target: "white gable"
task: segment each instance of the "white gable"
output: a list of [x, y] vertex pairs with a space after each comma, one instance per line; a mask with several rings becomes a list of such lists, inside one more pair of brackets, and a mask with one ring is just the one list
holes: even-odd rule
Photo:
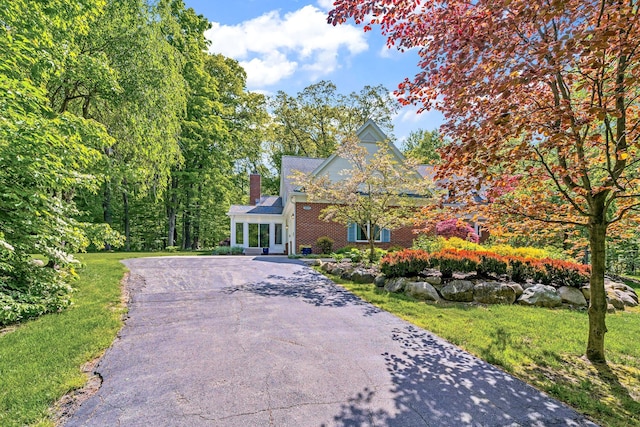
[[[367, 160], [371, 159], [380, 148], [378, 144], [386, 141], [392, 154], [399, 163], [403, 162], [405, 158], [393, 143], [389, 142], [387, 137], [377, 125], [372, 120], [368, 120], [356, 133], [361, 145], [365, 147], [368, 153]], [[333, 181], [339, 181], [345, 178], [343, 171], [352, 169], [351, 163], [347, 160], [338, 156], [337, 154], [333, 154], [311, 173], [315, 176], [328, 176]]]

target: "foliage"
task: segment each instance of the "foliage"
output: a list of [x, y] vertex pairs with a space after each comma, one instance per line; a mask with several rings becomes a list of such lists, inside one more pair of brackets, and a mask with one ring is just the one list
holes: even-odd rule
[[450, 219], [444, 220], [436, 224], [435, 229], [436, 234], [445, 238], [450, 238], [455, 237], [467, 240], [473, 243], [479, 243], [479, 236], [469, 224], [461, 220], [454, 218]]
[[244, 248], [240, 246], [218, 246], [213, 249], [212, 254], [215, 255], [239, 255], [243, 254]]
[[380, 264], [381, 272], [388, 277], [409, 277], [418, 275], [431, 265], [431, 257], [425, 250], [405, 249], [400, 251], [389, 253], [382, 257]]
[[483, 245], [454, 237], [448, 239], [438, 236], [433, 236], [422, 234], [414, 241], [414, 248], [419, 248], [431, 253], [441, 251], [439, 250], [450, 248], [474, 251], [489, 251], [499, 255], [520, 257], [527, 258], [543, 258], [562, 259], [567, 257], [562, 253], [560, 253], [552, 248], [515, 247], [505, 244], [499, 244]]
[[431, 132], [423, 129], [419, 129], [410, 132], [407, 138], [404, 142], [403, 154], [408, 157], [416, 160], [418, 163], [431, 165], [439, 163], [441, 160], [438, 150], [443, 146], [443, 138], [437, 130], [431, 131]]
[[350, 252], [354, 249], [356, 249], [358, 248], [354, 245], [347, 245], [337, 250], [335, 253], [340, 254], [344, 254], [348, 252]]
[[269, 127], [267, 147], [271, 160], [271, 167], [280, 172], [282, 156], [287, 155], [322, 158], [328, 157], [336, 151], [340, 141], [357, 131], [368, 119], [372, 119], [390, 136], [393, 132], [392, 119], [399, 108], [397, 101], [389, 95], [389, 90], [382, 86], [365, 86], [359, 93], [339, 94], [335, 85], [329, 81], [321, 81], [305, 88], [294, 97], [281, 91], [270, 99], [272, 121]]
[[[294, 182], [304, 188], [310, 201], [321, 201], [330, 204], [321, 213], [320, 217], [325, 221], [333, 221], [346, 225], [352, 224], [369, 225], [370, 229], [387, 229], [392, 230], [411, 223], [416, 207], [417, 198], [427, 196], [431, 186], [418, 173], [414, 162], [397, 159], [393, 152], [391, 145], [387, 142], [379, 142], [374, 153], [370, 154], [356, 137], [352, 136], [343, 142], [336, 154], [348, 161], [350, 168], [340, 172], [343, 178], [337, 181], [333, 180], [328, 176], [315, 176], [298, 172], [294, 174]], [[369, 252], [369, 260], [373, 263], [375, 256], [375, 233], [371, 232], [368, 236]]]
[[640, 91], [639, 43], [640, 29], [637, 2], [605, 2], [593, 0], [571, 0], [552, 5], [540, 0], [390, 2], [383, 0], [337, 0], [329, 14], [329, 23], [340, 24], [352, 17], [369, 29], [377, 23], [390, 44], [404, 50], [419, 48], [421, 70], [412, 81], [407, 79], [399, 87], [398, 94], [404, 104], [418, 104], [424, 109], [438, 107], [447, 119], [442, 131], [455, 142], [446, 146], [438, 177], [448, 177], [460, 194], [471, 196], [484, 187], [489, 204], [477, 204], [474, 196], [456, 204], [460, 211], [484, 217], [492, 227], [529, 232], [532, 221], [545, 223], [544, 230], [549, 232], [586, 230], [590, 248], [592, 269], [587, 358], [595, 363], [605, 363], [604, 338], [607, 331], [605, 320], [607, 303], [604, 286], [606, 234], [623, 235], [636, 223], [640, 209], [640, 177], [637, 166], [640, 161], [640, 114], [637, 101]]
[[334, 240], [329, 237], [325, 236], [321, 236], [323, 237], [319, 237], [316, 241], [316, 245], [320, 248], [322, 254], [330, 254], [332, 251]]

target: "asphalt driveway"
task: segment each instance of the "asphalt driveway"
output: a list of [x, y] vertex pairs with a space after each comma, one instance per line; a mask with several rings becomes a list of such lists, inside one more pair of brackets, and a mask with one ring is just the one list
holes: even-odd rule
[[135, 258], [124, 262], [129, 267], [132, 302], [124, 329], [95, 369], [103, 381], [101, 388], [67, 421], [66, 426], [465, 426], [578, 426], [593, 425], [571, 409], [424, 330], [415, 327], [364, 302], [299, 263], [276, 257], [200, 257]]

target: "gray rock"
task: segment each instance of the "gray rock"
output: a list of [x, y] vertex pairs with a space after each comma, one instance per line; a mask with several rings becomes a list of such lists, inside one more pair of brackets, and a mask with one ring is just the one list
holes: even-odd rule
[[570, 305], [583, 307], [587, 305], [587, 302], [581, 290], [573, 287], [561, 286], [557, 291], [562, 300], [562, 302]]
[[345, 270], [344, 269], [344, 268], [337, 266], [336, 266], [329, 270], [328, 272], [333, 275], [341, 277]]
[[590, 292], [590, 285], [588, 285], [581, 287], [580, 290], [587, 301], [589, 301], [591, 293]]
[[405, 287], [405, 293], [417, 299], [428, 301], [439, 301], [441, 298], [437, 291], [432, 285], [426, 282], [408, 282]]
[[389, 292], [401, 292], [403, 291], [405, 287], [407, 282], [405, 278], [399, 277], [398, 278], [394, 278], [387, 280], [386, 285], [385, 283], [384, 289]]
[[480, 303], [487, 304], [513, 304], [516, 299], [516, 293], [515, 289], [507, 284], [499, 282], [492, 281], [490, 282], [478, 282], [473, 289], [473, 300]]
[[514, 282], [507, 282], [506, 285], [512, 287], [514, 290], [517, 298], [521, 296], [524, 290], [523, 286], [521, 284]]
[[356, 268], [351, 275], [351, 280], [357, 283], [373, 283], [375, 279], [374, 273], [370, 270], [362, 268]]
[[616, 311], [616, 310], [612, 303], [611, 305], [610, 302], [607, 306], [607, 313], [615, 313]]
[[346, 280], [352, 280], [353, 270], [349, 269], [346, 269], [341, 273], [340, 278]]
[[440, 292], [443, 298], [450, 301], [465, 302], [469, 302], [473, 301], [474, 290], [474, 286], [473, 282], [466, 280], [452, 280], [443, 287]]
[[442, 285], [442, 278], [439, 276], [428, 276], [423, 279], [423, 280], [433, 286], [438, 286]]
[[385, 286], [386, 277], [384, 274], [380, 274], [374, 278], [374, 283], [376, 286], [381, 288]]
[[551, 286], [536, 284], [536, 285], [526, 288], [518, 300], [518, 303], [524, 305], [546, 307], [556, 307], [562, 305], [562, 300], [556, 291], [556, 289]]
[[623, 302], [625, 306], [633, 307], [638, 306], [638, 302], [636, 293], [632, 294], [621, 290], [614, 289], [613, 291], [619, 299]]
[[619, 296], [614, 289], [608, 289], [607, 292], [607, 300], [609, 304], [613, 305], [615, 309], [620, 310], [624, 310], [625, 305], [624, 302]]

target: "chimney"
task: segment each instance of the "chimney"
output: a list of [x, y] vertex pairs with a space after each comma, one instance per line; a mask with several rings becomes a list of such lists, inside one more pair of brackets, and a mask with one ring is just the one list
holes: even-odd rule
[[256, 173], [250, 173], [250, 178], [249, 205], [256, 205], [259, 201], [261, 197], [261, 178], [260, 174]]

